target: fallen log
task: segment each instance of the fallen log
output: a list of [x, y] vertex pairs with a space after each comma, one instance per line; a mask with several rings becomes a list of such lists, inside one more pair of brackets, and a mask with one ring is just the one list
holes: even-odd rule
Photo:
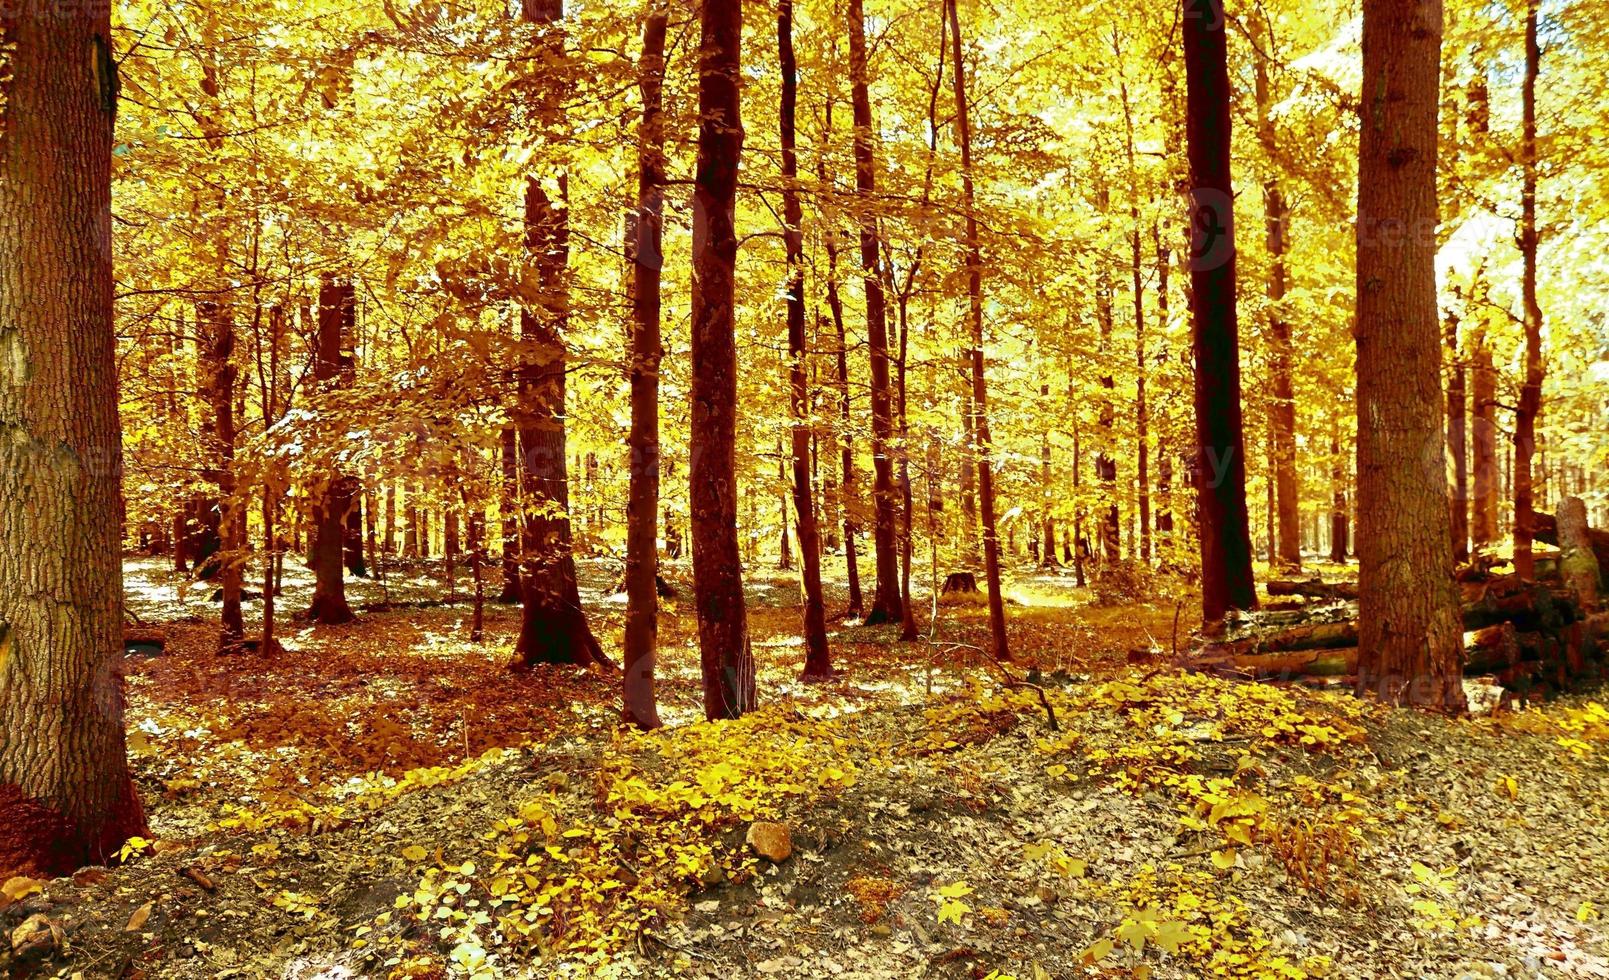
[[1492, 591], [1466, 603], [1461, 610], [1465, 630], [1475, 630], [1505, 622], [1513, 623], [1520, 631], [1558, 631], [1581, 619], [1581, 611], [1573, 591], [1539, 584], [1526, 584], [1523, 589], [1516, 591]]
[[1265, 587], [1269, 596], [1300, 596], [1315, 599], [1350, 601], [1358, 599], [1358, 587], [1356, 583], [1326, 583], [1318, 578], [1303, 580], [1270, 580]]
[[[1260, 652], [1238, 652], [1227, 649], [1211, 650], [1196, 663], [1199, 667], [1261, 678], [1303, 676], [1330, 677], [1356, 674], [1359, 660], [1354, 627], [1352, 645], [1321, 648], [1292, 649]], [[1521, 662], [1523, 651], [1519, 636], [1511, 624], [1506, 623], [1465, 634], [1465, 671], [1468, 676], [1495, 673]], [[1354, 624], [1327, 624], [1337, 626]]]
[[1352, 619], [1336, 622], [1319, 622], [1296, 625], [1271, 634], [1258, 634], [1214, 645], [1208, 649], [1232, 655], [1248, 655], [1289, 651], [1302, 651], [1356, 646], [1358, 641], [1358, 626]]
[[[1534, 540], [1556, 546], [1560, 545], [1558, 524], [1554, 515], [1538, 512], [1532, 514], [1532, 531]], [[1609, 530], [1586, 528], [1586, 536], [1601, 573], [1609, 570]]]

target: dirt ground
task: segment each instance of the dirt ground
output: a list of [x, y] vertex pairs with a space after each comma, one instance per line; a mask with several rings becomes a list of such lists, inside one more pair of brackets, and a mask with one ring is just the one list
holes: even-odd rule
[[[216, 657], [207, 592], [181, 592], [157, 559], [129, 562], [130, 609], [169, 632], [165, 651], [128, 661], [130, 749], [153, 835], [131, 844], [123, 864], [51, 882], [9, 882], [0, 898], [0, 969], [14, 977], [1023, 977], [1609, 977], [1600, 904], [1609, 899], [1609, 714], [1587, 694], [1492, 717], [1455, 721], [1363, 705], [1349, 696], [1194, 676], [1173, 665], [1173, 649], [1188, 649], [1194, 598], [1183, 586], [1147, 601], [1099, 606], [1066, 575], [1022, 569], [1011, 579], [1011, 643], [1022, 663], [1008, 674], [984, 662], [982, 607], [922, 603], [922, 641], [899, 645], [892, 630], [834, 621], [835, 682], [802, 685], [796, 586], [789, 572], [750, 570], [751, 618], [763, 710], [739, 724], [703, 725], [685, 568], [670, 571], [680, 593], [664, 610], [659, 696], [668, 729], [647, 736], [618, 730], [617, 677], [568, 669], [508, 673], [516, 611], [489, 605], [487, 642], [469, 644], [467, 604], [392, 608], [336, 629], [286, 621], [281, 658]], [[624, 602], [608, 594], [620, 571], [601, 561], [584, 566], [587, 604], [605, 648], [617, 651]], [[440, 594], [437, 567], [354, 587], [353, 600], [405, 602]], [[785, 824], [793, 853], [776, 863], [744, 840], [754, 821]], [[305, 604], [306, 580], [292, 573], [281, 609]], [[836, 576], [830, 605], [846, 602]]]

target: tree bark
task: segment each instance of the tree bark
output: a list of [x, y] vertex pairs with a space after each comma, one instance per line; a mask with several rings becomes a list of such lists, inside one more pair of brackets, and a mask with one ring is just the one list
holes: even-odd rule
[[[331, 466], [317, 502], [310, 559], [315, 578], [314, 594], [307, 615], [311, 621], [328, 624], [346, 623], [354, 618], [344, 593], [343, 552], [347, 514], [352, 504], [353, 490], [352, 481]], [[325, 278], [320, 285], [313, 378], [323, 394], [328, 395], [342, 386], [342, 357], [343, 335], [355, 311], [355, 293], [352, 285]], [[410, 512], [414, 505], [410, 495]]]
[[1600, 569], [1587, 521], [1586, 505], [1580, 497], [1570, 497], [1560, 502], [1557, 515], [1557, 537], [1560, 549], [1559, 567], [1564, 585], [1575, 590], [1583, 607], [1591, 610], [1597, 606]]
[[144, 817], [127, 769], [123, 724], [120, 442], [113, 314], [110, 176], [116, 85], [107, 2], [89, 0], [72, 4], [16, 4], [7, 9], [6, 119], [0, 138], [0, 431], [0, 642], [0, 880], [26, 873], [48, 878], [108, 859], [129, 835], [145, 833]]
[[[1447, 387], [1447, 432], [1453, 480], [1449, 502], [1453, 559], [1456, 564], [1462, 564], [1469, 559], [1468, 456], [1467, 447], [1466, 369], [1460, 352], [1458, 312], [1449, 308], [1445, 318], [1445, 340], [1449, 361]], [[1455, 302], [1460, 292], [1455, 285], [1453, 291]]]
[[[983, 263], [976, 212], [969, 112], [957, 0], [947, 0], [952, 46], [957, 136], [961, 152], [962, 193], [966, 222], [966, 252], [971, 341], [970, 356], [973, 423], [989, 611], [992, 656], [998, 661], [1010, 661], [1001, 581], [1000, 558], [993, 481], [993, 447], [990, 432], [985, 371], [982, 278]], [[851, 0], [857, 8], [860, 0]]]
[[1435, 268], [1437, 125], [1442, 7], [1410, 0], [1365, 0], [1363, 11], [1363, 93], [1357, 228], [1357, 547], [1360, 563], [1360, 658], [1358, 687], [1391, 704], [1409, 704], [1456, 712], [1464, 711], [1458, 593], [1453, 579], [1446, 474]]
[[[496, 601], [504, 603], [520, 602], [520, 504], [517, 435], [514, 425], [510, 424], [503, 427], [500, 433], [500, 487], [499, 508], [502, 546], [501, 564], [503, 576], [503, 584]], [[388, 490], [388, 516], [392, 513], [393, 491]]]
[[706, 719], [737, 718], [755, 706], [755, 670], [747, 629], [738, 534], [735, 458], [736, 396], [736, 355], [734, 325], [734, 283], [737, 240], [734, 226], [736, 189], [744, 136], [740, 114], [741, 0], [704, 0], [701, 15], [698, 146], [694, 195], [690, 487], [693, 565]]
[[[557, 202], [550, 197], [542, 179], [528, 175], [524, 193], [525, 247], [533, 262], [543, 290], [537, 303], [521, 307], [517, 405], [514, 419], [518, 437], [522, 513], [521, 624], [512, 667], [525, 670], [539, 663], [608, 664], [581, 607], [571, 541], [565, 418], [567, 354], [564, 339], [569, 313], [568, 269], [569, 237], [567, 175], [560, 173], [556, 178]], [[562, 58], [562, 45], [556, 24], [563, 16], [563, 0], [522, 0], [522, 19], [549, 28], [543, 43], [552, 59]]]
[[1204, 620], [1210, 623], [1221, 619], [1229, 609], [1251, 609], [1256, 607], [1245, 485], [1245, 456], [1241, 401], [1238, 335], [1235, 301], [1236, 273], [1230, 162], [1230, 107], [1225, 26], [1221, 6], [1212, 0], [1184, 0], [1183, 37], [1187, 87], [1186, 132], [1192, 211], [1191, 300], [1195, 370], [1196, 451], [1194, 481], [1198, 491]]
[[237, 421], [235, 415], [235, 389], [238, 372], [233, 360], [235, 340], [233, 310], [226, 304], [209, 301], [198, 304], [197, 322], [202, 346], [201, 354], [204, 389], [210, 414], [204, 428], [205, 444], [210, 457], [208, 475], [217, 490], [218, 548], [212, 558], [221, 597], [219, 653], [238, 653], [244, 638], [242, 601], [245, 540], [245, 513], [242, 500], [237, 498], [237, 481], [234, 464], [237, 436]]
[[810, 466], [810, 442], [811, 434], [806, 323], [802, 218], [796, 139], [796, 114], [798, 74], [793, 41], [793, 0], [780, 0], [777, 17], [777, 40], [782, 81], [779, 121], [782, 163], [784, 237], [787, 263], [786, 312], [790, 363], [789, 378], [791, 429], [792, 494], [802, 574], [805, 659], [802, 676], [807, 680], [829, 678], [833, 673], [826, 631], [818, 530], [816, 522]]
[[1540, 49], [1537, 36], [1539, 0], [1527, 0], [1525, 23], [1525, 65], [1522, 86], [1522, 207], [1518, 241], [1523, 261], [1521, 287], [1525, 349], [1524, 372], [1515, 424], [1513, 485], [1514, 493], [1513, 560], [1516, 571], [1523, 577], [1532, 578], [1536, 574], [1532, 549], [1534, 497], [1533, 458], [1537, 448], [1536, 425], [1540, 413], [1544, 369], [1541, 346], [1542, 313], [1537, 298], [1537, 254], [1538, 238], [1536, 212], [1537, 170], [1536, 126], [1536, 87], [1539, 71]]
[[[845, 618], [863, 617], [864, 601], [859, 575], [856, 536], [858, 528], [855, 516], [856, 493], [852, 444], [851, 411], [847, 339], [842, 302], [838, 289], [838, 232], [835, 219], [829, 212], [822, 235], [827, 261], [826, 298], [836, 333], [835, 380], [838, 392], [840, 465], [841, 478], [840, 485], [848, 599]], [[824, 109], [823, 142], [818, 155], [818, 179], [829, 199], [832, 186], [827, 164], [832, 124], [832, 105], [829, 100]]]
[[662, 102], [668, 12], [665, 0], [648, 0], [637, 81], [644, 109], [638, 135], [638, 182], [636, 207], [628, 223], [627, 257], [631, 270], [631, 357], [628, 368], [631, 414], [625, 583], [627, 599], [623, 660], [623, 714], [626, 721], [646, 730], [660, 727], [655, 686], [658, 629], [657, 548], [660, 469], [659, 374], [662, 357], [661, 324], [662, 223], [665, 174], [664, 127]]
[[871, 446], [873, 461], [874, 547], [875, 583], [872, 602], [865, 619], [867, 624], [901, 622], [904, 613], [900, 590], [896, 503], [891, 452], [893, 430], [886, 305], [879, 265], [879, 248], [875, 214], [876, 174], [863, 4], [862, 0], [848, 0], [848, 21], [857, 195], [860, 203], [860, 255], [865, 302], [870, 366]]
[[1286, 254], [1290, 209], [1274, 170], [1274, 160], [1278, 159], [1278, 142], [1270, 112], [1271, 101], [1269, 65], [1275, 42], [1273, 26], [1265, 11], [1263, 36], [1255, 58], [1254, 97], [1257, 110], [1257, 135], [1269, 167], [1263, 181], [1266, 244], [1270, 263], [1267, 285], [1270, 352], [1273, 483], [1278, 527], [1270, 527], [1271, 538], [1277, 538], [1276, 563], [1288, 569], [1298, 569], [1301, 563], [1300, 530], [1300, 503], [1295, 451], [1295, 406], [1291, 325], [1286, 316], [1285, 299], [1287, 288]]

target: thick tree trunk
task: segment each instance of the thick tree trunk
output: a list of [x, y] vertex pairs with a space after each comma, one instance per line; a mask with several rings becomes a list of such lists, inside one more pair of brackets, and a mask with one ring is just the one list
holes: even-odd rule
[[873, 479], [875, 588], [866, 620], [867, 624], [901, 622], [903, 612], [899, 581], [896, 503], [891, 452], [893, 429], [886, 304], [879, 264], [879, 248], [876, 224], [876, 174], [863, 5], [862, 0], [848, 0], [848, 23], [857, 193], [860, 199], [860, 255], [865, 302], [870, 366], [871, 436]]
[[1011, 661], [1003, 601], [993, 479], [993, 447], [990, 432], [985, 371], [982, 278], [983, 263], [976, 212], [971, 149], [972, 141], [957, 0], [947, 0], [952, 43], [957, 139], [961, 151], [963, 204], [966, 217], [966, 247], [971, 347], [970, 352], [973, 422], [978, 470], [979, 499], [990, 617], [991, 654], [998, 661]]
[[736, 353], [734, 327], [734, 283], [736, 250], [735, 197], [743, 142], [739, 88], [742, 14], [740, 0], [706, 0], [702, 5], [699, 84], [699, 129], [694, 201], [692, 308], [690, 488], [693, 564], [706, 719], [737, 718], [755, 706], [755, 670], [747, 629], [737, 528], [737, 479], [735, 471], [736, 398]]
[[1537, 447], [1536, 424], [1540, 414], [1544, 369], [1541, 346], [1542, 313], [1537, 298], [1537, 255], [1538, 237], [1536, 211], [1537, 173], [1536, 124], [1536, 87], [1539, 70], [1540, 50], [1537, 37], [1539, 0], [1527, 0], [1525, 24], [1525, 66], [1522, 87], [1522, 207], [1518, 241], [1523, 261], [1521, 287], [1525, 347], [1524, 375], [1515, 422], [1513, 487], [1514, 491], [1513, 561], [1517, 573], [1526, 578], [1535, 577], [1531, 521], [1534, 508], [1533, 458]]
[[811, 432], [808, 383], [803, 240], [796, 140], [796, 113], [798, 74], [793, 42], [793, 0], [780, 0], [777, 17], [778, 50], [782, 82], [779, 121], [782, 162], [784, 235], [787, 264], [786, 309], [790, 364], [789, 377], [791, 432], [792, 490], [796, 533], [799, 544], [803, 592], [803, 638], [805, 642], [804, 679], [828, 679], [833, 673], [826, 631], [819, 542], [810, 469], [810, 440]]
[[1357, 547], [1360, 563], [1360, 658], [1358, 687], [1391, 704], [1412, 704], [1460, 713], [1467, 707], [1461, 684], [1461, 643], [1458, 595], [1453, 579], [1447, 491], [1433, 233], [1437, 219], [1436, 179], [1439, 60], [1442, 32], [1442, 8], [1409, 0], [1365, 0], [1363, 11], [1363, 93], [1357, 228]]
[[0, 881], [23, 872], [46, 878], [107, 860], [128, 836], [147, 832], [127, 767], [123, 728], [120, 446], [114, 349], [110, 190], [112, 120], [117, 92], [107, 2], [68, 4], [16, 4], [7, 9], [6, 119], [0, 138], [0, 426], [7, 434], [0, 442]]
[[1225, 24], [1221, 6], [1211, 0], [1184, 0], [1183, 37], [1187, 86], [1186, 137], [1189, 161], [1192, 210], [1191, 301], [1195, 366], [1196, 451], [1194, 481], [1198, 491], [1204, 619], [1211, 624], [1230, 610], [1256, 607], [1245, 488], [1245, 454], [1241, 404], [1238, 329], [1235, 304], [1236, 270], [1230, 166], [1230, 113]]
[[[523, 504], [521, 546], [521, 623], [512, 666], [522, 670], [540, 663], [609, 664], [591, 630], [580, 602], [571, 538], [565, 417], [567, 353], [564, 340], [570, 301], [568, 285], [569, 227], [566, 174], [557, 175], [558, 201], [551, 200], [542, 180], [532, 174], [526, 178], [524, 195], [525, 245], [543, 289], [537, 303], [521, 308], [517, 406], [514, 419], [518, 437], [520, 487]], [[526, 21], [551, 27], [543, 42], [551, 58], [560, 58], [562, 46], [555, 24], [563, 17], [563, 0], [522, 0], [522, 15]]]
[[[349, 622], [354, 618], [344, 593], [343, 554], [347, 514], [353, 503], [354, 482], [331, 467], [317, 503], [310, 561], [315, 577], [314, 594], [307, 615], [314, 622], [333, 624]], [[353, 285], [326, 278], [320, 283], [315, 356], [312, 374], [321, 392], [326, 395], [342, 386], [342, 359], [343, 337], [355, 312], [355, 293]], [[410, 493], [410, 514], [413, 510], [413, 501]]]
[[638, 183], [636, 208], [630, 217], [626, 242], [631, 273], [631, 359], [628, 367], [631, 413], [625, 584], [627, 599], [623, 660], [623, 718], [643, 730], [660, 727], [655, 684], [658, 626], [657, 549], [660, 468], [659, 375], [662, 357], [661, 312], [662, 225], [665, 166], [662, 100], [668, 11], [664, 0], [649, 0], [644, 26], [638, 82], [644, 109], [638, 135]]

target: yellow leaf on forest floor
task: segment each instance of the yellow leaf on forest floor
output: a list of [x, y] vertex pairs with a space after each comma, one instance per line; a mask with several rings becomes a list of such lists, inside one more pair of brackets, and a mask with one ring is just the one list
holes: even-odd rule
[[153, 910], [153, 903], [148, 902], [135, 910], [131, 915], [125, 927], [124, 932], [137, 932], [145, 926]]

